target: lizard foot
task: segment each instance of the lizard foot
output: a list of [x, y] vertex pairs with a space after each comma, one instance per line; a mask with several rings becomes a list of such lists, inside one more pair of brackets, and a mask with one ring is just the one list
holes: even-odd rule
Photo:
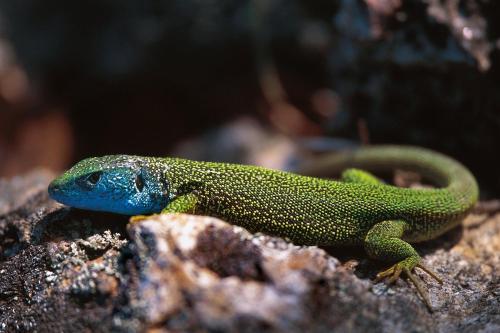
[[424, 265], [420, 263], [421, 259], [418, 257], [409, 257], [397, 263], [392, 266], [388, 269], [377, 274], [375, 279], [375, 283], [387, 278], [387, 283], [391, 284], [397, 281], [402, 273], [406, 275], [414, 285], [430, 311], [432, 311], [431, 303], [423, 285], [421, 279], [412, 273], [416, 267], [420, 268], [442, 285], [442, 279], [435, 273]]

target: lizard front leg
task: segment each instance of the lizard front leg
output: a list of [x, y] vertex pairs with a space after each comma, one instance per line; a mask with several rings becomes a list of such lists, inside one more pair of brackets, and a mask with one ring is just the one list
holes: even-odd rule
[[440, 283], [443, 281], [437, 275], [427, 268], [421, 262], [421, 258], [414, 248], [408, 243], [401, 239], [407, 226], [407, 222], [400, 220], [388, 220], [377, 223], [370, 229], [365, 238], [364, 243], [365, 250], [370, 257], [384, 261], [391, 261], [396, 263], [388, 269], [377, 274], [376, 281], [388, 278], [389, 283], [395, 282], [400, 276], [402, 272], [409, 278], [414, 285], [428, 307], [432, 311], [431, 303], [419, 278], [412, 273], [416, 266], [423, 270]]
[[196, 210], [196, 207], [198, 203], [198, 197], [193, 193], [187, 193], [189, 194], [184, 194], [177, 197], [170, 202], [161, 212], [162, 214], [169, 213], [187, 213], [194, 214]]

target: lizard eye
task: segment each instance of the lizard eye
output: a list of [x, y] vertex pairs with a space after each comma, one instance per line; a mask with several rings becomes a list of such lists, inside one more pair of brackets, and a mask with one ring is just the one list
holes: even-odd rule
[[135, 185], [138, 191], [141, 193], [144, 187], [144, 180], [141, 174], [137, 174], [135, 180]]
[[101, 177], [102, 173], [100, 170], [89, 175], [86, 180], [92, 186], [97, 184]]

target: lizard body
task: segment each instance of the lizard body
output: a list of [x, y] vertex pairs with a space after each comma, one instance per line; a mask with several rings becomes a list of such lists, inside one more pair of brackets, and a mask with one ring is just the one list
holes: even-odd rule
[[[396, 263], [377, 277], [395, 281], [403, 272], [413, 281], [428, 305], [428, 300], [419, 282], [411, 272], [415, 267], [420, 267], [433, 276], [438, 278], [422, 265], [418, 254], [409, 243], [432, 239], [459, 224], [478, 200], [478, 187], [472, 174], [458, 162], [444, 155], [422, 148], [399, 146], [376, 146], [338, 154], [321, 159], [305, 169], [305, 173], [312, 175], [344, 170], [341, 181], [337, 181], [246, 165], [194, 161], [182, 159], [114, 155], [84, 159], [50, 184], [49, 195], [56, 200], [78, 208], [106, 211], [130, 215], [149, 214], [161, 212], [184, 212], [215, 216], [249, 229], [289, 238], [295, 243], [311, 245], [362, 245], [371, 257]], [[361, 170], [386, 171], [395, 168], [414, 170], [436, 183], [440, 188], [410, 189], [386, 185], [369, 173]]]

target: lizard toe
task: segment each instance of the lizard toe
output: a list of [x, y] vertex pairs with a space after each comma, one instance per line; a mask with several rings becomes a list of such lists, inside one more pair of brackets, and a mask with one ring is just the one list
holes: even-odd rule
[[395, 283], [399, 278], [402, 273], [407, 276], [410, 281], [415, 287], [418, 293], [422, 298], [424, 302], [431, 312], [433, 309], [426, 289], [422, 281], [418, 276], [413, 273], [416, 267], [420, 268], [428, 274], [433, 278], [440, 283], [442, 283], [442, 279], [438, 275], [428, 268], [421, 263], [420, 257], [409, 257], [393, 265], [388, 269], [377, 274], [374, 282], [378, 282], [386, 278], [387, 278], [387, 283], [390, 284]]

